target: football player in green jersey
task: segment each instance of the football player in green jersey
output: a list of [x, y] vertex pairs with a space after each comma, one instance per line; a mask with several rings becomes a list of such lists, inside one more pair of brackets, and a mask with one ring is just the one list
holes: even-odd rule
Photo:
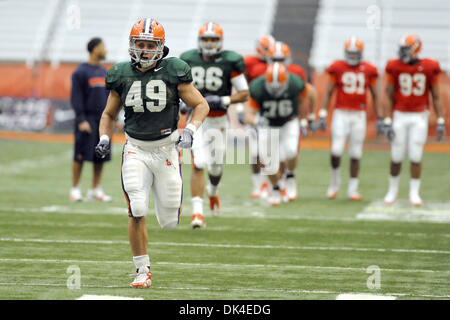
[[[273, 161], [278, 155], [277, 170], [268, 173], [267, 168], [263, 168], [263, 173], [269, 174], [269, 180], [273, 186], [268, 199], [270, 204], [275, 206], [281, 204], [281, 194], [279, 185], [280, 175], [279, 164], [286, 162], [286, 192], [290, 201], [294, 201], [297, 196], [297, 187], [294, 173], [297, 163], [297, 158], [300, 130], [303, 132], [302, 136], [306, 136], [307, 121], [305, 117], [307, 112], [304, 102], [307, 92], [304, 81], [296, 75], [288, 73], [284, 65], [277, 62], [268, 66], [266, 73], [252, 81], [250, 88], [250, 101], [246, 120], [249, 125], [258, 125], [258, 149], [263, 153], [277, 146], [271, 155], [260, 153], [260, 158], [263, 165], [267, 166], [268, 162]], [[271, 135], [274, 128], [279, 129], [279, 140], [271, 141]]]
[[[162, 229], [172, 229], [178, 225], [181, 210], [182, 196], [182, 185], [180, 155], [177, 147], [188, 148], [192, 147], [194, 133], [199, 128], [209, 111], [208, 104], [199, 91], [193, 86], [190, 66], [178, 58], [165, 58], [169, 50], [165, 45], [165, 33], [161, 24], [156, 20], [148, 18], [137, 21], [131, 31], [129, 53], [132, 61], [115, 64], [107, 73], [106, 86], [110, 93], [100, 123], [100, 141], [96, 148], [97, 156], [104, 157], [109, 151], [109, 141], [112, 134], [114, 122], [123, 104], [125, 111], [125, 122], [124, 129], [127, 140], [123, 150], [121, 176], [122, 186], [128, 205], [129, 217], [128, 230], [131, 249], [136, 269], [136, 276], [130, 287], [147, 288], [151, 286], [150, 260], [148, 253], [148, 237], [146, 223], [150, 189], [153, 191], [156, 217]], [[190, 122], [180, 135], [177, 130], [180, 98], [194, 110]]]
[[[203, 215], [203, 193], [205, 186], [203, 169], [208, 169], [209, 182], [206, 188], [209, 197], [211, 210], [214, 216], [220, 214], [220, 205], [218, 195], [218, 186], [222, 175], [226, 144], [226, 129], [228, 124], [227, 111], [229, 104], [244, 102], [249, 98], [248, 85], [244, 74], [245, 68], [243, 57], [234, 51], [222, 50], [223, 30], [218, 24], [211, 22], [203, 24], [200, 29], [198, 37], [198, 48], [184, 52], [180, 58], [189, 64], [192, 69], [193, 85], [199, 90], [208, 102], [210, 109], [208, 116], [201, 128], [195, 135], [194, 143], [192, 148], [193, 170], [191, 181], [191, 185], [193, 212], [191, 225], [194, 229], [206, 226]], [[233, 86], [236, 92], [232, 93]]]

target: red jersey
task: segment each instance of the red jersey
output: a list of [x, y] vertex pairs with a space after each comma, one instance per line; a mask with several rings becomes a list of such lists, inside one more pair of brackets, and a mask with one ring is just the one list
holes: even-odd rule
[[409, 112], [421, 112], [429, 108], [429, 94], [431, 86], [437, 84], [439, 74], [441, 70], [438, 62], [432, 59], [421, 59], [416, 63], [412, 65], [403, 62], [399, 59], [393, 59], [387, 62], [385, 70], [387, 75], [387, 82], [394, 86], [394, 110]]
[[339, 109], [354, 110], [367, 110], [367, 89], [371, 86], [375, 86], [378, 75], [378, 71], [376, 67], [370, 63], [364, 61], [353, 67], [343, 60], [337, 60], [330, 65], [327, 70], [330, 76], [330, 81], [336, 84], [337, 87], [337, 91], [335, 108]]
[[306, 84], [307, 81], [307, 77], [305, 72], [303, 68], [296, 64], [292, 63], [287, 66], [287, 71], [293, 74], [295, 74], [299, 76]]
[[[303, 68], [296, 64], [292, 63], [287, 66], [286, 65], [287, 70], [289, 73], [294, 74], [298, 76], [306, 83], [307, 81], [307, 77], [305, 72]], [[255, 76], [254, 78], [265, 74], [267, 68], [267, 64], [265, 64], [259, 63], [261, 64], [257, 64], [252, 68], [252, 72]]]
[[[247, 79], [249, 83], [254, 79], [264, 74], [265, 71], [267, 66], [267, 63], [256, 56], [247, 56], [244, 58], [245, 66], [245, 72]], [[265, 70], [261, 72], [261, 70]]]

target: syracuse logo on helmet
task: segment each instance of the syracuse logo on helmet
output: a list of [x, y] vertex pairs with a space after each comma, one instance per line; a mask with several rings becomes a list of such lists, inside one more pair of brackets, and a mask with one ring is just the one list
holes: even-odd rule
[[[129, 53], [133, 62], [140, 67], [148, 67], [162, 58], [164, 53], [165, 33], [163, 26], [153, 18], [139, 19], [132, 27], [129, 37]], [[145, 46], [145, 42], [140, 42], [138, 41], [147, 41], [151, 43], [150, 48]]]
[[288, 75], [286, 67], [282, 63], [276, 62], [269, 65], [265, 73], [265, 85], [266, 89], [272, 96], [277, 97], [281, 96], [288, 87]]
[[344, 53], [346, 62], [351, 66], [355, 66], [359, 64], [360, 63], [362, 59], [362, 55], [364, 47], [362, 40], [354, 36], [352, 36], [345, 42], [344, 49]]
[[399, 55], [399, 59], [408, 64], [411, 60], [416, 59], [422, 47], [422, 43], [420, 39], [417, 35], [413, 34], [410, 34], [405, 36], [400, 39], [398, 55]]
[[198, 44], [200, 52], [204, 56], [212, 56], [217, 54], [221, 52], [222, 48], [223, 38], [223, 31], [220, 25], [213, 22], [209, 22], [202, 25], [199, 31], [198, 36]]

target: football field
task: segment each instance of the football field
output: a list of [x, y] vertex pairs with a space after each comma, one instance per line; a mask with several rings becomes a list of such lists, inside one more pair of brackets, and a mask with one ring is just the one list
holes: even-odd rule
[[[72, 144], [12, 141], [2, 140], [1, 144], [0, 166], [0, 299], [77, 299], [84, 295], [104, 295], [150, 299], [335, 299], [341, 294], [373, 294], [393, 297], [397, 299], [450, 299], [450, 174], [448, 153], [424, 153], [421, 195], [426, 204], [421, 208], [412, 208], [408, 202], [409, 166], [405, 161], [402, 172], [399, 201], [390, 208], [381, 203], [387, 189], [390, 154], [385, 151], [366, 151], [363, 155], [360, 178], [360, 190], [365, 200], [352, 203], [345, 198], [348, 175], [348, 156], [342, 158], [342, 187], [336, 200], [328, 200], [325, 195], [329, 179], [329, 152], [325, 150], [302, 150], [296, 174], [299, 194], [297, 201], [270, 208], [265, 201], [250, 199], [251, 183], [249, 165], [226, 165], [220, 191], [222, 216], [212, 217], [204, 200], [207, 228], [193, 231], [189, 226], [191, 212], [189, 179], [191, 171], [190, 164], [183, 165], [184, 199], [180, 225], [176, 230], [163, 231], [156, 222], [152, 201], [148, 218], [149, 248], [153, 277], [152, 289], [129, 289], [135, 270], [128, 241], [127, 226], [128, 216], [120, 182], [121, 145], [114, 145], [112, 162], [106, 165], [102, 184], [106, 193], [113, 196], [112, 203], [70, 202]], [[88, 162], [83, 170], [82, 185], [84, 195], [90, 185], [92, 166]]]

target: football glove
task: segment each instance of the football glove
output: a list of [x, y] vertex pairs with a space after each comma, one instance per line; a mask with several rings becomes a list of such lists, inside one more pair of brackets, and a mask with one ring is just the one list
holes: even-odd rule
[[178, 140], [177, 144], [180, 148], [189, 149], [192, 147], [193, 141], [193, 137], [195, 128], [194, 125], [190, 124], [188, 124], [183, 131]]
[[391, 142], [393, 141], [395, 137], [395, 133], [392, 127], [392, 122], [391, 118], [387, 117], [388, 118], [385, 118], [383, 122], [384, 128], [383, 128], [386, 138]]
[[309, 130], [311, 134], [315, 132], [317, 128], [316, 125], [315, 119], [315, 115], [316, 114], [313, 113], [309, 114], [308, 119], [308, 124]]
[[110, 146], [109, 139], [110, 138], [105, 135], [102, 135], [99, 142], [95, 148], [95, 153], [98, 158], [103, 158], [110, 153]]
[[179, 110], [182, 115], [188, 114], [192, 112], [193, 109], [189, 107], [182, 101], [180, 101], [179, 106]]
[[223, 98], [217, 95], [209, 95], [211, 96], [206, 96], [205, 99], [207, 101], [211, 111], [227, 111], [227, 107], [223, 102]]
[[326, 130], [327, 124], [326, 119], [327, 115], [327, 111], [325, 109], [321, 109], [319, 112], [319, 120], [317, 126], [318, 129], [324, 131]]
[[438, 141], [442, 140], [442, 139], [445, 134], [445, 122], [443, 118], [441, 117], [439, 117], [437, 121], [436, 133], [438, 138], [437, 139]]
[[243, 112], [238, 112], [238, 120], [241, 125], [245, 125], [245, 113]]
[[308, 122], [306, 119], [301, 119], [300, 122], [300, 126], [301, 138], [305, 138], [307, 136], [307, 132]]
[[259, 127], [268, 127], [269, 125], [269, 120], [265, 117], [258, 115], [257, 121], [256, 122], [256, 126]]
[[378, 137], [379, 137], [383, 135], [384, 123], [383, 119], [381, 118], [379, 118], [376, 123], [377, 138]]

